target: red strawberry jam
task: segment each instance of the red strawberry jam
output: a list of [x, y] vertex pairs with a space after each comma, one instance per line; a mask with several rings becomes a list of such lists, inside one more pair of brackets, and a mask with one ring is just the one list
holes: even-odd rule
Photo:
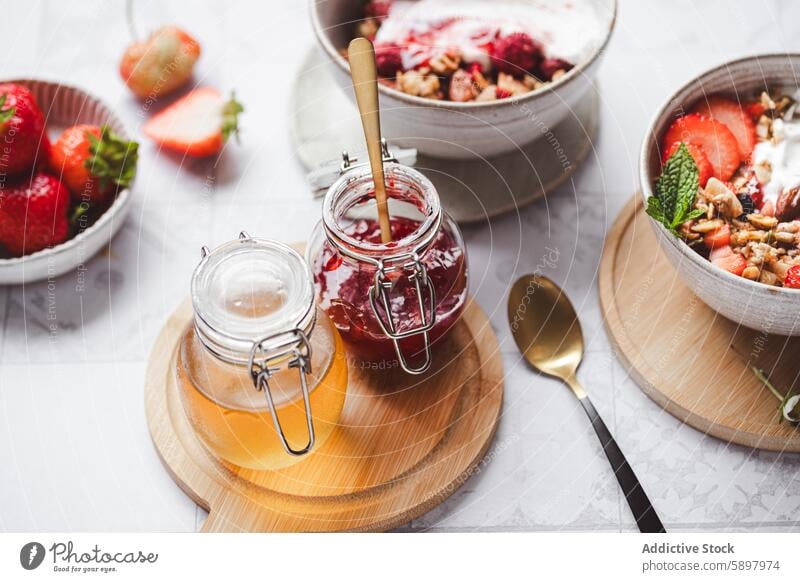
[[[386, 336], [377, 320], [369, 300], [370, 289], [374, 285], [376, 267], [368, 263], [355, 261], [339, 254], [326, 240], [322, 249], [313, 259], [312, 264], [320, 305], [326, 312], [348, 344], [348, 351], [358, 358], [371, 362], [397, 362], [393, 341]], [[427, 251], [422, 254], [422, 262], [435, 291], [435, 325], [429, 333], [429, 339], [433, 345], [450, 330], [464, 309], [467, 293], [467, 267], [463, 244], [458, 233], [450, 229], [446, 220]], [[421, 316], [415, 284], [408, 277], [409, 271], [390, 273], [389, 278], [392, 284], [389, 294], [392, 321], [400, 333], [417, 328], [421, 325]], [[376, 244], [381, 244], [380, 227], [375, 219], [357, 219], [347, 226], [344, 232], [355, 240]], [[399, 241], [413, 235], [420, 227], [420, 221], [399, 217], [391, 217], [392, 241]], [[424, 346], [422, 333], [400, 340], [400, 346], [408, 359], [418, 357]], [[423, 294], [426, 310], [430, 310], [430, 299], [423, 284]], [[379, 300], [379, 313], [385, 318], [386, 314]]]

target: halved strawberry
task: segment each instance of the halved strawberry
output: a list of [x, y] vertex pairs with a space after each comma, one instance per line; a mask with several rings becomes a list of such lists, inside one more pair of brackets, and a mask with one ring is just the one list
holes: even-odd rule
[[702, 115], [694, 113], [676, 119], [666, 132], [663, 142], [665, 150], [676, 142], [692, 143], [701, 147], [705, 153], [714, 170], [714, 176], [723, 181], [728, 181], [741, 164], [741, 158], [737, 141], [734, 135], [723, 123]]
[[747, 262], [741, 254], [733, 253], [733, 254], [713, 260], [712, 264], [735, 275], [740, 276], [747, 266]]
[[[693, 143], [685, 143], [686, 147], [697, 165], [698, 171], [698, 181], [700, 186], [704, 188], [709, 178], [713, 176], [713, 168], [702, 147]], [[675, 142], [669, 148], [663, 156], [662, 163], [666, 164], [666, 162], [679, 148], [682, 142]]]
[[704, 237], [704, 244], [710, 249], [716, 249], [729, 246], [731, 238], [730, 226], [724, 223], [722, 226], [713, 231], [707, 233]]
[[755, 147], [756, 141], [755, 123], [736, 101], [718, 96], [712, 96], [706, 100], [702, 100], [695, 105], [694, 112], [707, 116], [724, 124], [734, 135], [738, 143], [741, 160], [747, 160]]
[[150, 119], [144, 126], [144, 132], [162, 147], [192, 156], [204, 157], [220, 153], [225, 142], [231, 135], [238, 134], [238, 114], [243, 111], [242, 105], [236, 101], [233, 95], [227, 102], [217, 89], [207, 87], [195, 89]]

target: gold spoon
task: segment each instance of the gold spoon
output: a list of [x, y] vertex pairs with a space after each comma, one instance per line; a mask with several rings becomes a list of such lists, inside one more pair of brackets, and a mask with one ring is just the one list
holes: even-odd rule
[[665, 533], [664, 527], [637, 478], [620, 449], [576, 377], [576, 372], [583, 356], [583, 339], [580, 324], [572, 304], [560, 288], [546, 277], [535, 275], [525, 275], [512, 286], [508, 302], [508, 319], [515, 342], [526, 360], [536, 369], [543, 373], [560, 379], [570, 387], [588, 415], [623, 491], [641, 532], [648, 533]]
[[391, 234], [383, 167], [377, 76], [374, 48], [371, 42], [365, 38], [355, 38], [350, 43], [348, 49], [348, 58], [355, 95], [361, 117], [374, 184], [382, 243], [391, 242]]

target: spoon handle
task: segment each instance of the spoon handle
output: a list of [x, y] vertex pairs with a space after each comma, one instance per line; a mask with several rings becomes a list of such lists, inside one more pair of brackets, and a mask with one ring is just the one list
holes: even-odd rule
[[580, 400], [601, 442], [604, 451], [612, 467], [641, 533], [662, 533], [666, 531], [634, 472], [604, 422], [595, 409], [588, 396], [580, 399]]

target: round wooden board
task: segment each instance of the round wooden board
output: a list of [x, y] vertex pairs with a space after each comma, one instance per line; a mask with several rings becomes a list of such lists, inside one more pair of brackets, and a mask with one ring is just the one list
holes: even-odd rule
[[192, 320], [192, 308], [188, 299], [169, 319], [153, 347], [146, 374], [145, 403], [151, 436], [161, 458], [176, 483], [210, 514], [202, 531], [355, 531], [392, 529], [422, 514], [443, 501], [469, 477], [490, 446], [499, 418], [503, 392], [503, 369], [496, 337], [486, 316], [473, 300], [469, 303], [460, 321], [436, 351], [433, 371], [423, 378], [408, 376], [397, 370], [366, 370], [356, 365], [350, 365], [348, 393], [340, 424], [330, 439], [307, 459], [284, 470], [272, 472], [245, 470], [220, 461], [197, 439], [182, 408], [173, 372], [180, 336]]
[[622, 211], [607, 239], [601, 263], [599, 279], [600, 300], [609, 336], [630, 375], [650, 398], [680, 420], [703, 432], [733, 443], [766, 450], [800, 452], [800, 431], [785, 422], [778, 423], [778, 401], [756, 378], [749, 366], [754, 365], [765, 370], [779, 388], [785, 390], [797, 381], [800, 356], [800, 337], [790, 338], [772, 335], [738, 326], [710, 309], [684, 285], [660, 249], [638, 195]]

